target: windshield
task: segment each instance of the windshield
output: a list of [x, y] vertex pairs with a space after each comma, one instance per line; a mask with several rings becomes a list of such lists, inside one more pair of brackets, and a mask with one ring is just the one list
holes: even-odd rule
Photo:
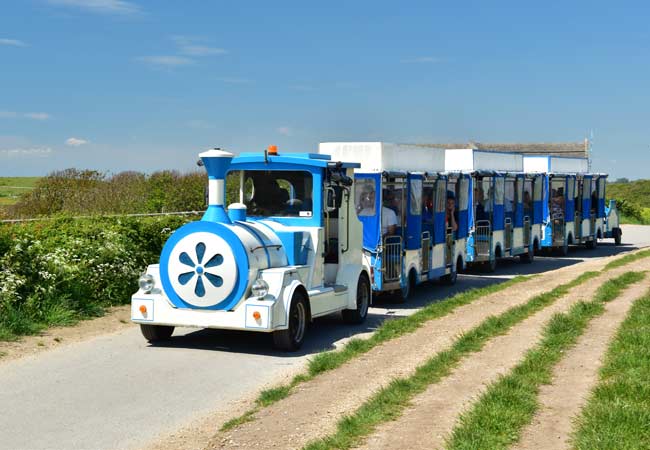
[[268, 171], [257, 170], [253, 171], [232, 171], [227, 178], [227, 184], [228, 201], [243, 202], [247, 207], [247, 214], [253, 216], [287, 216], [312, 217], [312, 188], [313, 182], [311, 173], [304, 171]]

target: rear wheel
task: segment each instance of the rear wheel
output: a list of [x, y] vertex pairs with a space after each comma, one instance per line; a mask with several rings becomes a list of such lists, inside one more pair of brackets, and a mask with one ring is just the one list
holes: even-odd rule
[[621, 241], [622, 233], [620, 228], [614, 228], [613, 230], [615, 245], [621, 245]]
[[173, 326], [158, 325], [140, 324], [141, 333], [147, 341], [154, 343], [155, 342], [164, 341], [169, 339], [173, 333], [175, 327]]
[[497, 263], [497, 262], [496, 258], [493, 258], [488, 261], [484, 263], [484, 271], [487, 273], [492, 273], [496, 271]]
[[343, 320], [347, 323], [356, 324], [362, 323], [366, 319], [370, 302], [371, 295], [370, 290], [370, 285], [366, 275], [362, 274], [359, 278], [357, 286], [356, 303], [356, 309], [346, 309], [342, 311]]
[[532, 263], [534, 260], [534, 253], [533, 251], [530, 247], [527, 252], [523, 254], [519, 255], [520, 262], [525, 263]]
[[397, 292], [396, 298], [398, 303], [405, 303], [410, 296], [414, 287], [416, 282], [415, 277], [415, 273], [412, 269], [409, 273], [408, 278], [404, 282], [404, 283], [401, 287]]
[[557, 248], [560, 255], [561, 256], [567, 256], [568, 254], [568, 242], [565, 242], [563, 246]]
[[597, 238], [595, 237], [591, 240], [586, 242], [586, 248], [592, 250], [596, 248], [597, 246]]
[[293, 295], [290, 308], [288, 322], [288, 328], [285, 330], [280, 330], [273, 332], [274, 346], [279, 349], [287, 351], [295, 351], [299, 349], [303, 343], [307, 326], [307, 301], [304, 294], [300, 291], [296, 291]]

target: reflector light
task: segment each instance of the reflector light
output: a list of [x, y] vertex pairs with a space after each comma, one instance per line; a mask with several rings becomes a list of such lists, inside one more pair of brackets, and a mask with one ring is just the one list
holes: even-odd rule
[[269, 155], [277, 155], [278, 153], [278, 149], [276, 145], [269, 145], [267, 150]]
[[259, 321], [261, 319], [261, 315], [258, 311], [254, 311], [253, 314], [253, 318], [257, 321]]
[[140, 305], [139, 310], [143, 315], [147, 313], [147, 309], [145, 305]]

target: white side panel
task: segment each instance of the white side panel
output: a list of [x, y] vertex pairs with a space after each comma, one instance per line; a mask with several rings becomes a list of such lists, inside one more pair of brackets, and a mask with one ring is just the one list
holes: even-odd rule
[[331, 155], [333, 161], [357, 162], [361, 164], [361, 168], [356, 170], [360, 172], [403, 171], [444, 171], [444, 150], [398, 144], [375, 142], [331, 142], [319, 144], [319, 153]]
[[447, 149], [445, 152], [445, 171], [462, 171], [467, 172], [477, 170], [493, 170], [500, 171], [521, 172], [524, 168], [522, 155], [517, 153], [507, 153], [486, 151], [470, 149]]
[[587, 158], [578, 158], [556, 157], [551, 157], [550, 165], [551, 169], [550, 172], [563, 173], [587, 173], [589, 170], [589, 164]]
[[534, 172], [543, 173], [549, 172], [550, 165], [549, 156], [523, 156], [523, 162], [524, 172], [531, 173], [536, 173]]

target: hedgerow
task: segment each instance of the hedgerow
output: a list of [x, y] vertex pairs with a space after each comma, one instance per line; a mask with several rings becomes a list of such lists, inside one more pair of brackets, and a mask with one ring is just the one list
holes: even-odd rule
[[50, 221], [0, 226], [0, 339], [11, 339], [18, 335], [35, 333], [47, 326], [66, 324], [85, 318], [96, 316], [109, 306], [127, 303], [132, 293], [136, 291], [139, 274], [150, 264], [158, 261], [163, 244], [173, 231], [192, 218], [177, 216], [165, 216], [152, 218], [112, 218], [100, 217], [89, 219], [58, 218]]

